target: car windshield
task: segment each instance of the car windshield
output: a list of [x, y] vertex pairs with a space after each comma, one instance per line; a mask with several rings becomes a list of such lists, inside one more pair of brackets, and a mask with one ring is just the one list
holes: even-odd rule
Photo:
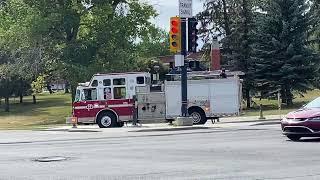
[[306, 105], [304, 108], [320, 108], [320, 97], [317, 98]]

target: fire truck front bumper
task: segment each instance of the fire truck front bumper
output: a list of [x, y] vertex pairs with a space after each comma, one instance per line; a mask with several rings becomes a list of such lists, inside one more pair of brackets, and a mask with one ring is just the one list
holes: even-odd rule
[[77, 117], [67, 117], [66, 120], [66, 124], [77, 124], [78, 120], [77, 121]]
[[66, 120], [66, 124], [93, 124], [94, 122], [94, 118], [92, 117], [81, 118], [73, 117], [67, 117]]

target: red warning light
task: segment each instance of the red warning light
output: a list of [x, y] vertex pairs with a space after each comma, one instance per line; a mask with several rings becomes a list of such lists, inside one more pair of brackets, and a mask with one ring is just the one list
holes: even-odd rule
[[173, 26], [178, 26], [179, 24], [180, 23], [176, 20], [172, 20], [171, 23]]

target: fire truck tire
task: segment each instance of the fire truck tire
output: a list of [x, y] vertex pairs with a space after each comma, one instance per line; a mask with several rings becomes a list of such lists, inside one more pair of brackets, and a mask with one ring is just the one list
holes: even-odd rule
[[192, 116], [193, 120], [193, 124], [205, 124], [207, 122], [207, 118], [204, 111], [201, 108], [197, 107], [192, 107], [190, 108], [189, 108], [188, 112], [191, 118]]
[[116, 127], [118, 126], [117, 119], [116, 115], [114, 113], [106, 111], [107, 112], [103, 112], [100, 114], [99, 115], [97, 119], [97, 123], [100, 128], [107, 128]]

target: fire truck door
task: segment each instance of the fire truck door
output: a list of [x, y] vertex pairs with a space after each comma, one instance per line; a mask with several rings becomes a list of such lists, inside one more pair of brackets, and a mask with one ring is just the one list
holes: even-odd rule
[[84, 118], [89, 117], [89, 114], [87, 108], [87, 102], [85, 101], [78, 101], [80, 102], [75, 102], [74, 105], [74, 115], [79, 118]]
[[98, 95], [97, 90], [98, 89], [94, 88], [83, 89], [83, 93], [81, 96], [81, 102], [78, 103], [80, 103], [79, 110], [81, 111], [82, 117], [95, 117], [95, 110], [97, 110], [97, 109], [96, 105], [100, 102], [98, 100], [97, 102]]

